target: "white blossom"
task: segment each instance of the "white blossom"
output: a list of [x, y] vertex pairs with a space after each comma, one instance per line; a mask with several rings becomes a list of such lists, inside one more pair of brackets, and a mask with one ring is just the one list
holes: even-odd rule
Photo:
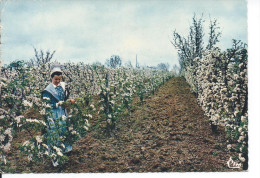
[[55, 146], [53, 146], [53, 150], [54, 148], [57, 152], [61, 152], [61, 149]]
[[11, 147], [11, 143], [9, 142], [3, 147], [3, 151], [7, 152], [8, 151], [9, 151]]
[[9, 128], [5, 130], [4, 134], [7, 135], [11, 135], [11, 133], [12, 129], [10, 128]]
[[5, 140], [5, 136], [4, 135], [0, 135], [0, 142], [3, 142]]
[[46, 108], [51, 108], [51, 106], [52, 105], [48, 104], [47, 103]]
[[113, 104], [115, 104], [115, 101], [113, 100], [109, 101]]
[[43, 142], [42, 146], [43, 144], [43, 148], [44, 146], [47, 150], [49, 147], [45, 144]]
[[92, 103], [90, 106], [93, 110], [95, 107]]
[[237, 130], [241, 133], [242, 132], [242, 128], [241, 127]]
[[42, 143], [42, 139], [41, 136], [36, 136], [36, 140], [38, 143]]
[[61, 147], [65, 148], [65, 146], [62, 142]]
[[48, 97], [43, 97], [44, 100], [50, 100], [50, 98]]
[[58, 150], [57, 155], [62, 156], [63, 156], [62, 152], [59, 151]]
[[62, 115], [62, 120], [65, 121], [66, 121], [67, 117], [64, 115]]
[[29, 161], [33, 161], [32, 160], [33, 155], [31, 154], [30, 153], [27, 157]]
[[28, 146], [30, 142], [28, 140], [24, 142], [23, 145], [24, 146]]
[[90, 114], [85, 115], [89, 118], [90, 118], [94, 117]]
[[241, 116], [241, 120], [242, 122], [246, 122], [246, 117], [245, 116]]
[[24, 100], [23, 103], [24, 107], [25, 106], [33, 107], [31, 106], [34, 105], [26, 100]]
[[46, 114], [46, 110], [44, 109], [43, 108], [40, 112], [41, 115], [45, 115]]

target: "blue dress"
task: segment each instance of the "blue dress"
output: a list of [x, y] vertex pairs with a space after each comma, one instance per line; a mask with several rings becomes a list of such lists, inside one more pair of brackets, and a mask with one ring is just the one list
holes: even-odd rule
[[[54, 150], [51, 149], [55, 146], [61, 148], [64, 153], [68, 152], [72, 150], [72, 146], [68, 143], [66, 141], [66, 133], [68, 132], [68, 128], [67, 124], [68, 120], [68, 115], [66, 109], [61, 106], [57, 106], [58, 101], [65, 101], [65, 93], [64, 89], [60, 86], [54, 87], [52, 83], [50, 83], [44, 90], [42, 94], [43, 97], [47, 97], [51, 100], [48, 101], [52, 108], [52, 118], [48, 118], [47, 140], [48, 146], [49, 144], [49, 150], [51, 154]], [[59, 118], [59, 122], [57, 122], [58, 117]], [[63, 115], [63, 119], [61, 119], [62, 117]]]

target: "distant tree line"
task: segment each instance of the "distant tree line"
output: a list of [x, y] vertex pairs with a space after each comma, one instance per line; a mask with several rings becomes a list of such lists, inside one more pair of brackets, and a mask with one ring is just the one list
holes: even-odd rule
[[[37, 50], [35, 47], [34, 49], [34, 57], [27, 61], [26, 64], [31, 67], [35, 66], [39, 66], [43, 64], [45, 64], [51, 61], [56, 51], [51, 51], [53, 52], [48, 51], [44, 52], [43, 50]], [[108, 59], [106, 59], [105, 64], [105, 66], [113, 68], [121, 67], [122, 65], [122, 60], [120, 56], [118, 55], [113, 55]], [[167, 72], [170, 71], [170, 65], [167, 63], [160, 63], [156, 66], [147, 66], [145, 67], [156, 69], [167, 71]], [[133, 68], [134, 67], [132, 64], [130, 60], [126, 62], [124, 66], [129, 68]], [[98, 61], [91, 63], [94, 65], [102, 65], [102, 63]], [[177, 65], [173, 66], [173, 70], [177, 71], [178, 69]], [[135, 67], [140, 68], [139, 64], [138, 63]], [[144, 65], [143, 68], [145, 68]]]

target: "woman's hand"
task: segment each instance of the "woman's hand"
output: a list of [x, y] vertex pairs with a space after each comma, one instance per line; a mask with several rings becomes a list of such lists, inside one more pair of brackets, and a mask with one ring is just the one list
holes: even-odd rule
[[75, 104], [76, 100], [74, 99], [68, 99], [67, 101], [71, 102], [71, 104]]

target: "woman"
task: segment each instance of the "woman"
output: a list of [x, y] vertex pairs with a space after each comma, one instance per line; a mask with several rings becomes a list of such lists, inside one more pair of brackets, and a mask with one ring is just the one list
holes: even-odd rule
[[[61, 82], [62, 78], [62, 72], [60, 67], [59, 66], [55, 66], [52, 70], [50, 74], [51, 76], [51, 83], [46, 87], [42, 93], [43, 98], [46, 97], [49, 99], [49, 104], [51, 105], [52, 109], [52, 118], [49, 118], [48, 121], [47, 139], [48, 144], [49, 148], [49, 154], [52, 155], [53, 153], [57, 153], [62, 154], [62, 152], [69, 153], [72, 149], [72, 145], [65, 141], [67, 140], [65, 135], [68, 130], [67, 122], [68, 120], [68, 115], [66, 109], [60, 104], [64, 101], [69, 101], [73, 104], [75, 103], [75, 99], [68, 99], [68, 90], [65, 89], [65, 83]], [[53, 164], [55, 167], [59, 165], [57, 161], [54, 161], [57, 159], [52, 159]]]

